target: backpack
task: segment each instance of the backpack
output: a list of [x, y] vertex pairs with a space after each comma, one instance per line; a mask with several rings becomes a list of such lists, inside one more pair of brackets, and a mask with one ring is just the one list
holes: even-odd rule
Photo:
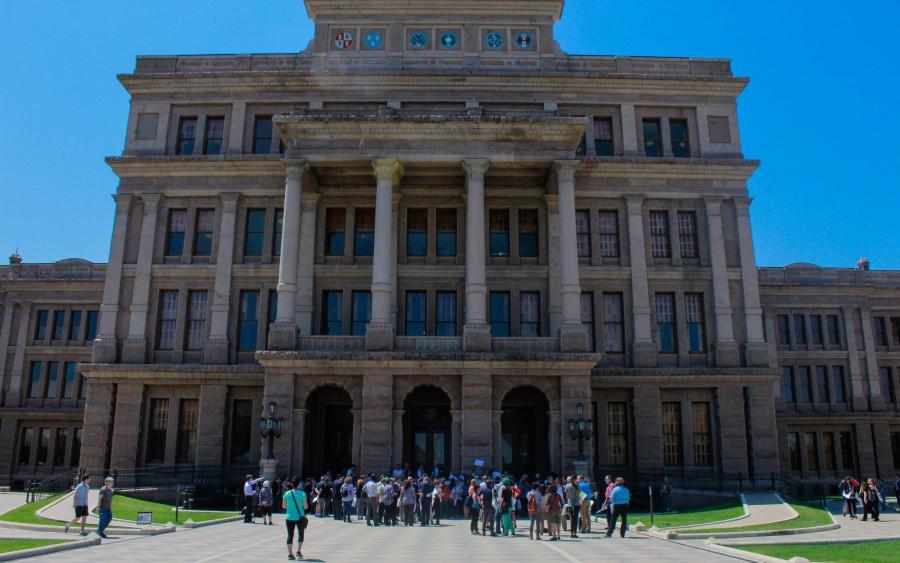
[[531, 495], [528, 500], [527, 509], [529, 514], [536, 514], [538, 511], [538, 504], [536, 499], [536, 495]]
[[548, 501], [548, 507], [549, 511], [553, 512], [557, 512], [561, 511], [562, 503], [561, 498], [557, 492], [552, 492]]

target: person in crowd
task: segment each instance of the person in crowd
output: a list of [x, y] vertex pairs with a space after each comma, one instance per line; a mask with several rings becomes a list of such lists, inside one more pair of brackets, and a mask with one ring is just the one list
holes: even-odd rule
[[434, 525], [440, 525], [440, 519], [445, 509], [444, 499], [445, 495], [449, 496], [449, 488], [445, 479], [443, 478], [437, 478], [435, 482], [435, 488], [432, 494], [432, 517]]
[[380, 499], [379, 486], [373, 474], [369, 474], [368, 479], [364, 486], [366, 498], [366, 520], [367, 526], [380, 526], [381, 520], [379, 515]]
[[869, 477], [862, 485], [860, 495], [862, 500], [864, 513], [862, 521], [867, 521], [870, 513], [873, 517], [873, 521], [877, 522], [880, 521], [880, 513], [879, 508], [880, 502], [876, 480]]
[[379, 496], [381, 500], [381, 521], [385, 526], [396, 525], [396, 521], [394, 517], [394, 511], [396, 498], [391, 480], [392, 479], [384, 478], [382, 484], [379, 489]]
[[352, 522], [353, 505], [355, 501], [356, 493], [356, 487], [354, 486], [352, 477], [349, 476], [344, 479], [339, 491], [342, 506], [341, 509], [342, 518], [343, 522], [348, 523]]
[[403, 512], [403, 524], [408, 527], [414, 525], [414, 508], [417, 500], [416, 491], [414, 486], [412, 477], [405, 480], [401, 488], [399, 501]]
[[578, 476], [577, 485], [581, 491], [580, 518], [579, 532], [588, 534], [591, 530], [591, 523], [590, 512], [593, 493], [591, 486], [586, 476]]
[[886, 502], [887, 495], [887, 491], [882, 481], [876, 480], [876, 485], [878, 492], [878, 496], [880, 503], [880, 512], [883, 512], [887, 510], [887, 500]]
[[253, 476], [248, 474], [245, 479], [243, 487], [244, 504], [243, 519], [243, 523], [253, 523], [254, 513], [254, 502], [256, 494], [256, 484], [264, 480], [263, 476], [254, 480]]
[[97, 533], [101, 538], [106, 539], [109, 537], [104, 533], [113, 518], [112, 509], [112, 500], [114, 492], [114, 479], [109, 476], [104, 479], [104, 485], [99, 492], [99, 501], [96, 509], [99, 514], [99, 521]]
[[286, 513], [287, 547], [289, 560], [295, 560], [295, 555], [293, 551], [293, 537], [296, 529], [298, 542], [296, 552], [296, 558], [303, 559], [301, 550], [308, 521], [305, 514], [308, 509], [307, 495], [300, 485], [300, 480], [296, 478], [291, 482], [286, 484], [287, 488], [282, 496], [282, 507]]
[[611, 537], [615, 529], [616, 521], [621, 517], [622, 521], [620, 527], [620, 537], [624, 538], [627, 530], [627, 521], [628, 509], [630, 501], [630, 492], [624, 483], [624, 479], [618, 476], [615, 480], [615, 486], [610, 495], [610, 503], [612, 514], [612, 518], [610, 526], [606, 533], [607, 537]]
[[422, 483], [418, 493], [418, 500], [421, 511], [421, 526], [426, 527], [432, 524], [432, 504], [435, 487], [428, 476], [424, 475], [422, 478]]
[[532, 540], [541, 540], [542, 525], [541, 510], [543, 496], [540, 486], [536, 483], [532, 483], [530, 491], [526, 494], [527, 506], [527, 510], [529, 517], [529, 538]]
[[856, 520], [856, 502], [859, 485], [851, 476], [846, 476], [844, 480], [841, 481], [838, 488], [844, 501], [844, 505], [842, 513], [842, 517], [850, 516], [851, 520]]
[[512, 523], [512, 513], [514, 510], [514, 501], [513, 484], [509, 478], [505, 478], [502, 482], [499, 492], [499, 507], [501, 515], [501, 519], [502, 533], [504, 536], [515, 535], [515, 529]]
[[336, 476], [331, 483], [331, 507], [333, 511], [333, 519], [338, 520], [343, 520], [342, 509], [342, 503], [341, 490], [345, 480], [339, 476]]
[[259, 492], [259, 512], [263, 519], [263, 525], [272, 525], [272, 510], [274, 498], [273, 491], [271, 487], [271, 483], [265, 479]]
[[74, 519], [65, 524], [65, 533], [68, 533], [70, 527], [80, 520], [80, 536], [86, 536], [85, 525], [89, 510], [89, 495], [91, 478], [90, 474], [84, 474], [75, 489], [73, 497]]
[[480, 488], [477, 480], [473, 478], [471, 480], [466, 503], [468, 507], [468, 515], [470, 519], [470, 533], [477, 535], [478, 533], [478, 524], [482, 501], [480, 493]]
[[615, 485], [611, 475], [606, 475], [604, 479], [605, 485], [604, 498], [601, 510], [605, 512], [607, 524], [607, 531], [611, 527], [612, 519], [612, 513], [610, 501], [610, 497]]
[[577, 538], [578, 524], [578, 520], [580, 512], [581, 498], [580, 500], [581, 491], [576, 484], [573, 477], [569, 476], [566, 481], [564, 492], [566, 503], [567, 517], [570, 522], [570, 538]]
[[559, 492], [559, 488], [556, 483], [551, 482], [546, 486], [543, 497], [544, 507], [543, 509], [547, 515], [549, 533], [551, 537], [550, 541], [560, 541], [560, 530], [564, 500]]
[[356, 509], [357, 521], [365, 519], [366, 512], [367, 508], [365, 492], [365, 485], [366, 481], [361, 475], [355, 484], [356, 490], [355, 505]]
[[481, 498], [480, 508], [482, 523], [482, 536], [486, 535], [486, 530], [489, 530], [492, 537], [496, 535], [494, 527], [494, 514], [495, 512], [493, 502], [493, 484], [490, 477], [485, 476], [479, 489], [479, 493]]

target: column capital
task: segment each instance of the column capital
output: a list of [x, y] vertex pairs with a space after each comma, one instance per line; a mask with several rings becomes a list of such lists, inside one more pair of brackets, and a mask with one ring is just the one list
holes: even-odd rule
[[490, 159], [464, 159], [462, 163], [463, 168], [469, 176], [483, 175], [488, 169], [490, 165]]
[[749, 216], [749, 208], [752, 203], [753, 198], [747, 197], [736, 197], [732, 199], [734, 200], [738, 216]]
[[372, 165], [376, 175], [378, 181], [389, 180], [393, 186], [397, 185], [403, 173], [403, 166], [397, 159], [391, 158], [380, 158], [372, 160]]
[[297, 178], [307, 170], [309, 166], [308, 161], [303, 159], [289, 158], [283, 158], [282, 162], [285, 166], [287, 178]]
[[145, 205], [146, 206], [150, 206], [154, 208], [157, 206], [163, 194], [155, 193], [146, 193], [141, 195], [141, 198]]
[[626, 194], [624, 197], [626, 204], [630, 211], [635, 208], [638, 210], [640, 210], [642, 206], [645, 199], [644, 195], [632, 194]]
[[704, 197], [704, 203], [708, 215], [721, 215], [721, 206], [723, 202], [723, 198], [714, 196], [712, 197]]
[[321, 195], [319, 192], [304, 192], [301, 197], [302, 203], [302, 210], [307, 211], [315, 210]]
[[111, 195], [117, 206], [117, 211], [120, 209], [124, 211], [131, 202], [133, 198], [132, 194], [124, 193], [117, 193]]
[[545, 194], [544, 197], [546, 203], [548, 207], [552, 208], [554, 207], [558, 208], [559, 202], [559, 196], [556, 194]]
[[220, 194], [220, 199], [222, 202], [223, 211], [230, 212], [236, 210], [238, 201], [240, 197], [240, 193], [234, 192], [225, 192]]
[[553, 169], [558, 177], [564, 177], [568, 179], [574, 179], [574, 174], [581, 161], [576, 159], [567, 159], [565, 160], [555, 160], [553, 163]]

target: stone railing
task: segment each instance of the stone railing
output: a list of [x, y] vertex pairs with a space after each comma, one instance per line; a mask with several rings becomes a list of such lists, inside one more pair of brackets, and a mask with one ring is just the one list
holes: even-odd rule
[[494, 352], [516, 352], [539, 353], [559, 353], [559, 339], [554, 337], [516, 337], [502, 338], [496, 337], [492, 339], [492, 348]]
[[900, 288], [900, 272], [892, 271], [862, 270], [845, 268], [822, 268], [811, 265], [793, 265], [783, 268], [759, 268], [759, 282], [761, 286], [774, 285], [801, 286], [868, 286]]
[[326, 336], [315, 335], [299, 337], [299, 349], [302, 351], [361, 351], [365, 350], [365, 337], [359, 336]]
[[395, 338], [395, 350], [400, 351], [431, 352], [458, 352], [462, 350], [462, 339], [459, 337], [410, 337], [402, 336]]

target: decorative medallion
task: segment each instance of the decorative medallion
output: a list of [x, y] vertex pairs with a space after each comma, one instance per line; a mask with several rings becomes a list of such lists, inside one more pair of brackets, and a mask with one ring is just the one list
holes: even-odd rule
[[502, 35], [498, 32], [492, 31], [487, 34], [485, 38], [485, 43], [487, 48], [495, 50], [503, 48], [504, 44], [504, 40]]
[[428, 45], [428, 36], [425, 32], [421, 31], [415, 31], [410, 34], [409, 39], [409, 44], [411, 48], [416, 49], [425, 49]]
[[337, 49], [348, 49], [352, 47], [353, 43], [353, 37], [351, 32], [347, 31], [341, 31], [336, 34], [334, 40], [334, 44]]
[[458, 43], [458, 39], [456, 33], [449, 31], [442, 33], [440, 39], [440, 44], [443, 49], [455, 49]]
[[377, 31], [369, 31], [364, 38], [364, 44], [367, 49], [374, 50], [381, 49], [383, 42], [383, 38], [381, 33]]
[[517, 48], [524, 50], [528, 50], [533, 48], [534, 42], [532, 37], [529, 32], [522, 31], [517, 34], [515, 41]]

